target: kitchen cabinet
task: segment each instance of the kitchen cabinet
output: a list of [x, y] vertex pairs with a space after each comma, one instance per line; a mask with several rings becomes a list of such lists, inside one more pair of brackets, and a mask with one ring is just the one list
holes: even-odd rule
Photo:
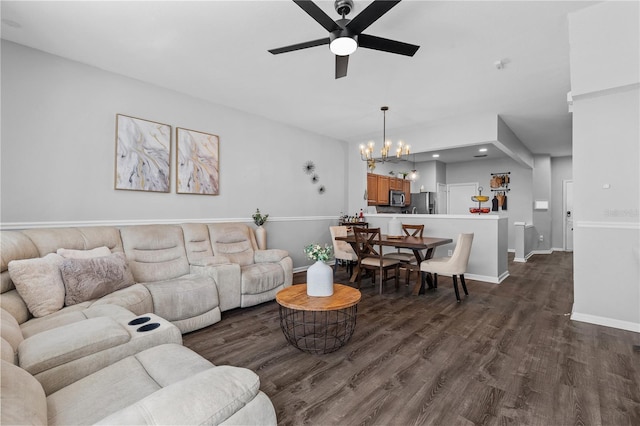
[[378, 182], [377, 175], [369, 173], [367, 175], [367, 201], [368, 205], [374, 205], [378, 204], [377, 200], [378, 194]]
[[389, 190], [403, 191], [405, 195], [405, 205], [409, 205], [411, 201], [410, 186], [411, 181], [409, 180], [370, 173], [367, 173], [367, 201], [368, 205], [389, 205]]
[[404, 191], [403, 190], [403, 183], [404, 179], [396, 178], [389, 178], [389, 186], [390, 190]]
[[390, 178], [388, 176], [378, 175], [377, 184], [377, 205], [388, 205], [389, 203]]
[[411, 203], [411, 181], [409, 180], [403, 179], [402, 182], [402, 191], [404, 192], [405, 196], [405, 206], [409, 206]]

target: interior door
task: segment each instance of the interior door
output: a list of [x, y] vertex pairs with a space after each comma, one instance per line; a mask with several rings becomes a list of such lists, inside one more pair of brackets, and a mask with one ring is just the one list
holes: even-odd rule
[[448, 214], [469, 214], [469, 208], [474, 206], [474, 204], [471, 200], [471, 196], [477, 195], [478, 182], [473, 183], [447, 184], [448, 200]]
[[564, 183], [564, 241], [564, 247], [566, 251], [573, 251], [573, 182], [569, 180], [565, 180]]

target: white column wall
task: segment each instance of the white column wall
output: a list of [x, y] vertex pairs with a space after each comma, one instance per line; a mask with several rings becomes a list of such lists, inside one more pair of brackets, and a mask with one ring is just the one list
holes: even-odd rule
[[572, 319], [640, 332], [640, 89], [639, 2], [606, 2], [570, 14], [571, 78], [573, 101], [574, 250], [574, 302]]

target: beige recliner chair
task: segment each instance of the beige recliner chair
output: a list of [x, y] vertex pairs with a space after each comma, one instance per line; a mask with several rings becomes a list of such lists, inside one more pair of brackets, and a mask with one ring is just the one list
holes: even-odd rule
[[468, 293], [464, 277], [468, 264], [472, 242], [474, 235], [472, 232], [467, 234], [459, 234], [456, 246], [451, 257], [443, 257], [426, 260], [421, 262], [420, 269], [424, 273], [432, 273], [433, 277], [434, 287], [437, 288], [437, 274], [451, 275], [453, 279], [453, 283], [456, 296], [458, 303], [461, 301], [457, 283], [457, 276], [460, 276], [460, 279], [464, 293], [468, 296]]

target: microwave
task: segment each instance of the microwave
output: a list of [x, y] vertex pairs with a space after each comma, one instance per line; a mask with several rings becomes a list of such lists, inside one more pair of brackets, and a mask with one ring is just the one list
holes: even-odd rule
[[395, 206], [404, 207], [405, 205], [405, 196], [404, 192], [395, 190], [391, 190], [390, 192], [389, 199], [389, 205], [391, 206]]

